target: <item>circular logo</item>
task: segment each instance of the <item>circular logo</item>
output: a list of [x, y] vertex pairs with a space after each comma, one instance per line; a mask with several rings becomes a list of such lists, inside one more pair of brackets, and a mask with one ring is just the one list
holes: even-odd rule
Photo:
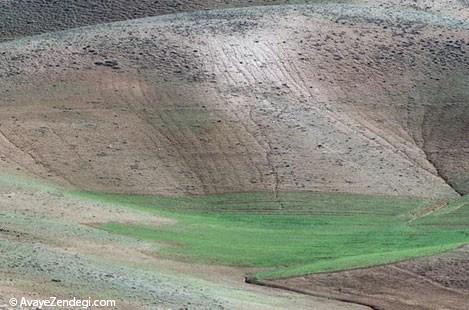
[[9, 301], [10, 306], [17, 306], [18, 303], [16, 298], [11, 298]]

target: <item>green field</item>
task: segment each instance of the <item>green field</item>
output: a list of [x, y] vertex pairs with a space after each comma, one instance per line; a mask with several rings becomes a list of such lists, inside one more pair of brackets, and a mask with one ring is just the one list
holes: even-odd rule
[[155, 249], [160, 255], [180, 260], [236, 266], [259, 267], [261, 271], [255, 275], [259, 279], [270, 279], [369, 266], [393, 262], [419, 256], [434, 254], [454, 248], [469, 241], [469, 199], [465, 198], [450, 204], [445, 208], [420, 219], [412, 220], [417, 213], [435, 202], [415, 199], [365, 196], [359, 195], [306, 193], [283, 193], [278, 201], [267, 193], [219, 195], [199, 197], [169, 198], [150, 196], [129, 196], [88, 193], [74, 193], [82, 198], [114, 204], [118, 206], [141, 210], [177, 220], [176, 224], [154, 227], [109, 223], [102, 226], [105, 231], [156, 242]]

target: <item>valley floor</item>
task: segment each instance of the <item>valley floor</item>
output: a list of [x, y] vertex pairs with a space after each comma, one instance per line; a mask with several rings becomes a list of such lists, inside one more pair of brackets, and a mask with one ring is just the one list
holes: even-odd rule
[[[149, 308], [188, 308], [269, 309], [277, 308], [352, 309], [365, 309], [371, 306], [389, 305], [409, 306], [400, 302], [409, 294], [415, 297], [408, 302], [420, 302], [419, 295], [414, 295], [406, 288], [411, 285], [417, 293], [431, 288], [435, 298], [442, 298], [431, 303], [455, 310], [467, 296], [467, 277], [462, 273], [459, 282], [444, 282], [445, 277], [452, 280], [467, 264], [467, 253], [463, 249], [433, 258], [364, 270], [320, 274], [295, 278], [290, 276], [380, 264], [443, 251], [469, 241], [466, 220], [467, 199], [451, 202], [431, 213], [421, 213], [434, 203], [425, 200], [336, 194], [304, 193], [284, 193], [279, 202], [268, 193], [221, 195], [192, 198], [169, 198], [153, 196], [129, 196], [76, 192], [24, 178], [3, 176], [0, 202], [4, 207], [0, 216], [1, 301], [6, 302], [10, 296], [78, 296], [108, 299], [117, 298], [119, 309]], [[264, 283], [278, 285], [304, 293], [252, 285], [244, 282], [244, 276], [254, 276]], [[396, 287], [394, 280], [377, 285], [383, 276], [390, 277], [403, 284]], [[283, 280], [271, 280], [279, 277], [290, 277]]]
[[0, 304], [8, 304], [8, 300], [13, 297], [19, 298], [23, 296], [34, 299], [56, 296], [63, 299], [72, 296], [79, 298], [116, 299], [118, 309], [179, 309], [186, 308], [209, 309], [282, 309], [288, 308], [303, 309], [363, 309], [356, 305], [320, 298], [314, 298], [280, 290], [258, 287], [243, 282], [244, 274], [253, 270], [248, 268], [239, 268], [193, 263], [186, 263], [159, 257], [157, 244], [108, 233], [95, 227], [108, 222], [127, 224], [149, 225], [155, 227], [174, 224], [173, 220], [110, 204], [78, 198], [59, 188], [26, 179], [9, 176], [2, 176], [0, 202], [2, 206], [0, 218]]

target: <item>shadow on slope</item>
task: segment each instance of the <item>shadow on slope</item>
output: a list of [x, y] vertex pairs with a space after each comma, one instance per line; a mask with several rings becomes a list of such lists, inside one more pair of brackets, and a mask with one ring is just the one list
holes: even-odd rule
[[463, 138], [467, 132], [467, 77], [469, 72], [467, 25], [458, 20], [429, 14], [361, 6], [322, 5], [251, 8], [153, 18], [86, 28], [3, 43], [0, 76], [2, 150], [5, 162], [26, 172], [90, 190], [146, 194], [192, 194], [261, 191], [321, 191], [435, 197], [454, 197], [467, 190], [467, 147]]

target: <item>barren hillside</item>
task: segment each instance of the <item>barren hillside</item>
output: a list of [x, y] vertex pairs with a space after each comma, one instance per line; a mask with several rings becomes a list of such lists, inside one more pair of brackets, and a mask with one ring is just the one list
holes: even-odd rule
[[317, 3], [321, 4], [328, 2], [356, 4], [377, 5], [384, 7], [401, 7], [447, 15], [454, 15], [465, 18], [469, 17], [468, 11], [469, 5], [467, 0], [361, 0], [336, 0], [332, 1], [318, 0], [238, 0], [234, 1], [226, 0], [109, 0], [102, 1], [82, 0], [56, 0], [52, 1], [40, 0], [1, 0], [0, 5], [0, 41], [14, 39], [18, 37], [74, 28], [82, 26], [100, 24], [108, 22], [127, 20], [151, 16], [203, 10], [265, 5]]
[[74, 28], [82, 26], [100, 24], [108, 22], [127, 20], [145, 17], [192, 11], [263, 5], [315, 2], [319, 0], [302, 1], [294, 0], [238, 0], [234, 1], [226, 0], [109, 0], [102, 1], [82, 0], [71, 0], [67, 1], [61, 0], [49, 1], [39, 0], [1, 0], [0, 7], [0, 41], [16, 38], [22, 36]]
[[2, 43], [0, 47], [0, 123], [2, 160], [6, 166], [84, 189], [145, 194], [193, 194], [256, 191], [306, 191], [345, 192], [411, 196], [450, 197], [469, 192], [468, 98], [469, 94], [468, 24], [458, 19], [408, 10], [370, 6], [326, 4], [320, 5], [262, 7], [156, 17], [49, 34]]

